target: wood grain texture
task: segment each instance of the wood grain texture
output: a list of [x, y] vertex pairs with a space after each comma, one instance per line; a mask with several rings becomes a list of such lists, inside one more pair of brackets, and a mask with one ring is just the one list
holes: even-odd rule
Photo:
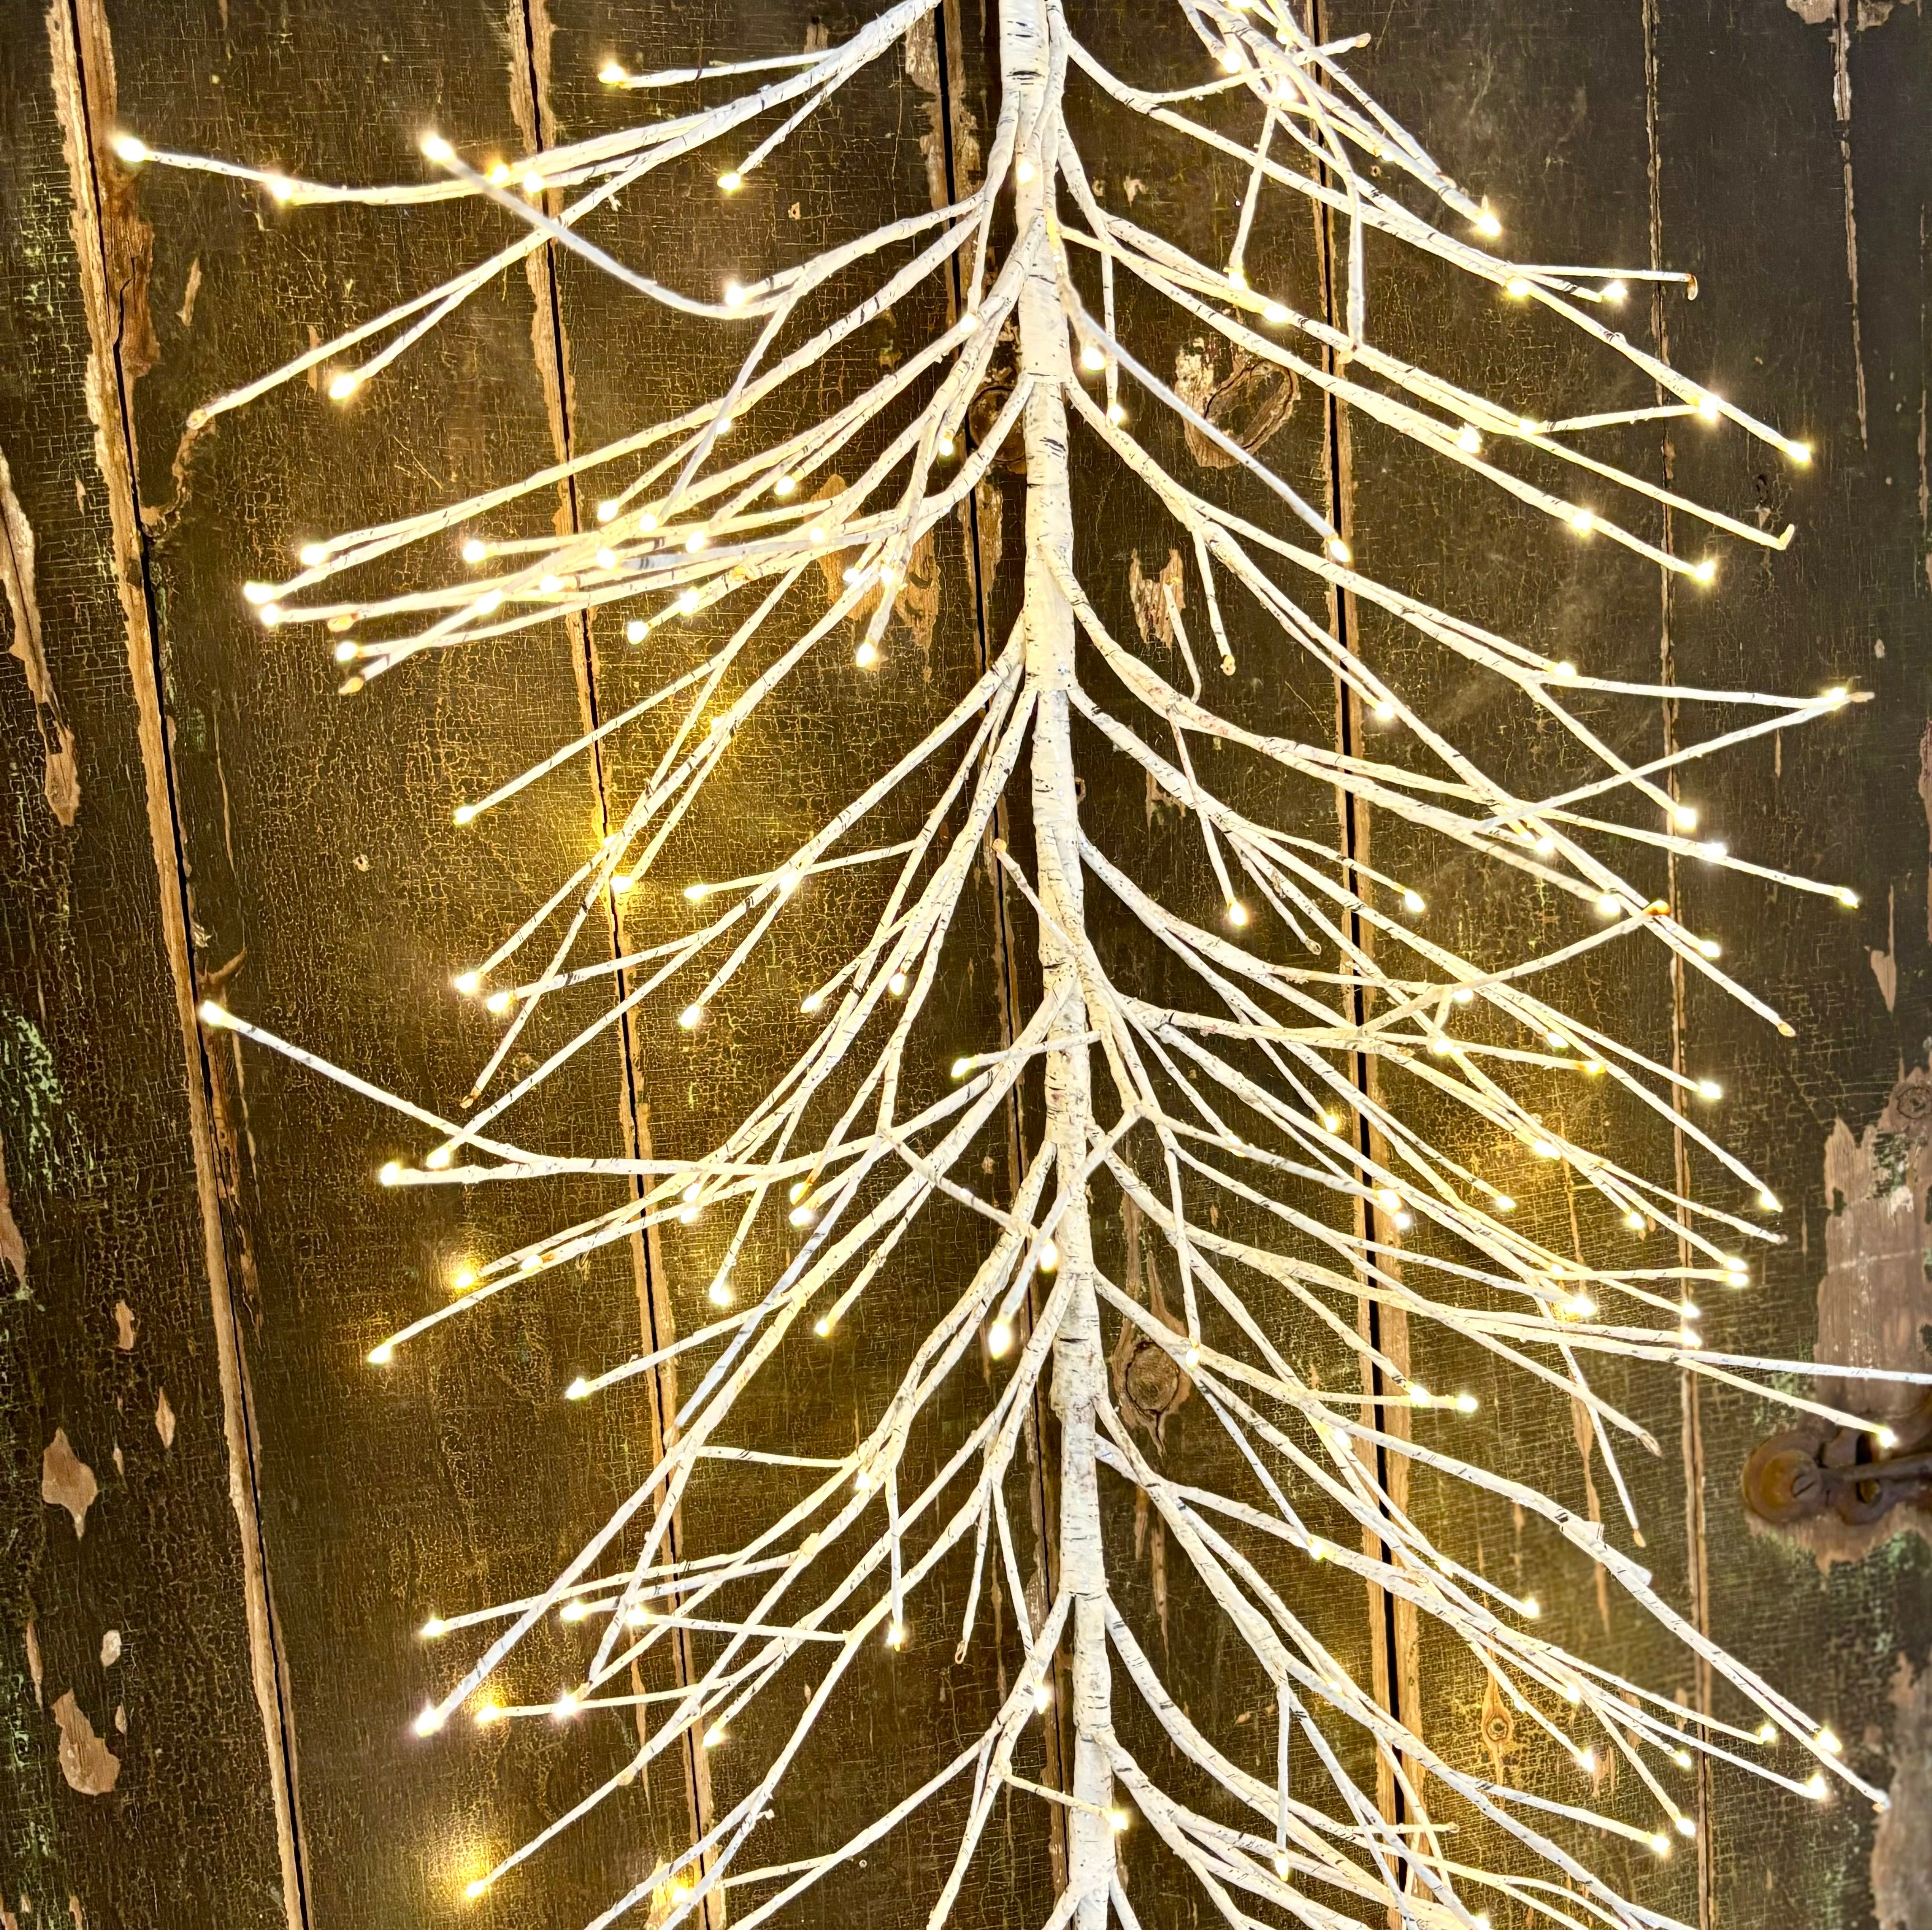
[[139, 540], [128, 483], [120, 397], [151, 358], [141, 229], [95, 192], [90, 10], [62, 5], [10, 13], [0, 76], [0, 186], [9, 244], [0, 260], [0, 457], [10, 660], [0, 677], [8, 798], [0, 846], [0, 1125], [6, 1167], [0, 1227], [0, 1407], [5, 1445], [4, 1608], [0, 1608], [0, 1912], [14, 1922], [286, 1923], [298, 1913], [273, 1773], [278, 1686], [265, 1643], [255, 1526], [218, 1209], [209, 1176], [201, 1063], [184, 1051], [188, 958]]

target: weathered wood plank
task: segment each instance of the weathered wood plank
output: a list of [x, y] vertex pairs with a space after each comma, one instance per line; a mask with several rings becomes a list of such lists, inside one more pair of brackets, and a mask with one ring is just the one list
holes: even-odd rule
[[[160, 363], [140, 396], [144, 500], [154, 506], [154, 561], [201, 975], [236, 1005], [354, 1068], [447, 1104], [464, 1085], [482, 1030], [446, 987], [452, 964], [476, 955], [536, 882], [588, 847], [591, 802], [581, 790], [548, 799], [466, 843], [451, 836], [452, 803], [505, 760], [525, 761], [580, 728], [578, 678], [566, 640], [401, 679], [353, 707], [338, 700], [326, 652], [263, 633], [237, 598], [242, 577], [280, 574], [295, 541], [459, 492], [546, 459], [548, 438], [526, 284], [488, 289], [435, 342], [342, 412], [300, 382], [198, 440], [170, 474], [189, 409], [333, 331], [472, 256], [486, 230], [472, 217], [407, 230], [357, 213], [288, 220], [252, 193], [155, 174], [138, 188], [154, 230]], [[452, 1662], [416, 1635], [426, 1615], [537, 1587], [650, 1463], [647, 1412], [621, 1400], [595, 1416], [562, 1407], [560, 1393], [586, 1354], [634, 1347], [640, 1313], [628, 1254], [496, 1304], [452, 1344], [404, 1353], [385, 1377], [363, 1360], [376, 1338], [446, 1296], [452, 1271], [552, 1225], [559, 1203], [503, 1196], [397, 1200], [370, 1184], [376, 1165], [406, 1145], [386, 1119], [302, 1073], [224, 1048], [217, 1054], [233, 1244], [245, 1294], [248, 1365], [260, 1419], [264, 1533], [290, 1681], [289, 1724], [314, 1914], [324, 1921], [439, 1923], [466, 1912], [465, 1882], [547, 1819], [580, 1778], [615, 1770], [618, 1746], [529, 1724], [497, 1734], [476, 1759], [466, 1737], [416, 1738], [409, 1718]], [[413, 176], [416, 136], [431, 118], [464, 139], [510, 136], [515, 77], [527, 59], [521, 10], [401, 16], [382, 8], [310, 8], [276, 19], [195, 5], [114, 13], [123, 116], [158, 141], [356, 181]], [[650, 1866], [650, 1847], [602, 1818], [566, 1845], [548, 1873], [555, 1908], [579, 1917]], [[577, 1149], [622, 1148], [620, 1066], [607, 1051], [552, 1094], [532, 1127]], [[676, 1838], [688, 1830], [686, 1795], [675, 1776], [650, 1791]]]
[[[1921, 738], [1932, 712], [1932, 631], [1924, 489], [1926, 223], [1932, 206], [1932, 163], [1920, 133], [1932, 115], [1932, 40], [1917, 10], [1718, 7], [1669, 0], [1658, 10], [1657, 76], [1665, 247], [1702, 278], [1700, 302], [1672, 319], [1673, 353], [1727, 391], [1762, 394], [1819, 452], [1810, 476], [1780, 475], [1726, 442], [1684, 435], [1671, 451], [1687, 481], [1798, 525], [1792, 550], [1710, 602], [1681, 598], [1670, 613], [1678, 673], [1685, 682], [1744, 679], [1804, 691], [1846, 682], [1876, 696], [1852, 715], [1727, 759], [1702, 781], [1713, 828], [1792, 869], [1851, 884], [1864, 901], [1856, 913], [1700, 869], [1684, 882], [1687, 900], [1750, 982], [1796, 1026], [1796, 1038], [1778, 1039], [1692, 984], [1686, 1035], [1729, 1093], [1721, 1123], [1785, 1203], [1784, 1235], [1752, 1291], [1712, 1310], [1712, 1342], [1805, 1356], [1843, 1344], [1845, 1272], [1870, 1265], [1870, 1221], [1840, 1220], [1828, 1147], [1837, 1120], [1856, 1136], [1874, 1126], [1900, 1075], [1924, 1065], [1932, 1020]], [[1917, 1750], [1907, 1701], [1932, 1650], [1925, 1539], [1910, 1533], [1835, 1566], [1751, 1524], [1738, 1486], [1751, 1448], [1791, 1423], [1762, 1403], [1726, 1393], [1702, 1399], [1704, 1543], [1713, 1631], [1837, 1729], [1860, 1772], [1898, 1793], [1901, 1808], [1881, 1823], [1856, 1799], [1812, 1806], [1750, 1803], [1734, 1778], [1714, 1779], [1711, 1909], [1718, 1923], [1779, 1914], [1827, 1923], [1912, 1921], [1923, 1911], [1927, 1817], [1910, 1808]], [[1876, 1290], [1851, 1332], [1870, 1343], [1898, 1314]], [[1927, 1365], [1922, 1342], [1909, 1317], [1893, 1365]]]
[[279, 1778], [278, 1684], [268, 1631], [202, 1066], [191, 1038], [183, 907], [120, 398], [142, 372], [149, 345], [144, 232], [130, 209], [98, 191], [94, 124], [114, 99], [92, 7], [13, 9], [0, 28], [0, 188], [9, 243], [0, 264], [0, 553], [10, 658], [0, 684], [8, 774], [0, 871], [0, 1125], [6, 1168], [0, 1187], [0, 1413], [5, 1419], [5, 1594], [0, 1665], [0, 1917], [19, 1923], [292, 1924], [300, 1903]]

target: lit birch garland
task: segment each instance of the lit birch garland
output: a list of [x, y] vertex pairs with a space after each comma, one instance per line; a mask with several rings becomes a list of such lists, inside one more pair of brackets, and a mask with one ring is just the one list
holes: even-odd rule
[[[748, 1927], [777, 1915], [952, 1791], [963, 1822], [928, 1923], [943, 1923], [968, 1878], [982, 1833], [1003, 1797], [1064, 1811], [1066, 1884], [1048, 1929], [1136, 1930], [1112, 1839], [1136, 1811], [1226, 1923], [1262, 1905], [1304, 1924], [1484, 1925], [1499, 1904], [1574, 1925], [1670, 1920], [1618, 1894], [1565, 1846], [1579, 1824], [1666, 1851], [1694, 1832], [1670, 1778], [1702, 1754], [1822, 1800], [1834, 1781], [1882, 1805], [1829, 1731], [1676, 1614], [1600, 1527], [1507, 1474], [1388, 1424], [1392, 1410], [1468, 1413], [1473, 1398], [1432, 1392], [1356, 1329], [1361, 1298], [1487, 1351], [1586, 1412], [1633, 1530], [1613, 1437], [1648, 1435], [1591, 1388], [1591, 1356], [1662, 1363], [1864, 1430], [1887, 1431], [1789, 1391], [1812, 1365], [1706, 1348], [1694, 1295], [1741, 1285], [1778, 1202], [1679, 1108], [1718, 1096], [1536, 990], [1538, 978], [1597, 946], [1650, 940], [1786, 1034], [1791, 1029], [1717, 964], [1720, 952], [1604, 855], [1618, 841], [1856, 903], [1850, 893], [1734, 857], [1676, 799], [1676, 775], [1694, 759], [1836, 711], [1850, 700], [1668, 688], [1594, 678], [1363, 574], [1340, 532], [1260, 458], [1191, 407], [1122, 338], [1115, 296], [1125, 274], [1200, 325], [1589, 538], [1699, 583], [1718, 563], [1658, 547], [1601, 504], [1616, 490], [1718, 538], [1782, 549], [1776, 535], [1622, 471], [1578, 441], [1596, 428], [1695, 415], [1809, 462], [1803, 445], [1632, 345], [1601, 318], [1656, 271], [1522, 265], [1495, 253], [1503, 231], [1274, 0], [1178, 0], [1216, 76], [1166, 93], [1111, 73], [1074, 37], [1059, 0], [1000, 0], [1000, 105], [982, 186], [758, 280], [695, 295], [653, 279], [589, 237], [634, 184], [703, 151], [728, 196], [760, 174], [788, 138], [868, 64], [893, 54], [935, 0], [900, 0], [849, 40], [820, 52], [603, 79], [614, 93], [722, 81], [743, 89], [725, 103], [479, 169], [431, 133], [427, 184], [334, 187], [116, 140], [125, 163], [231, 175], [295, 206], [482, 198], [518, 223], [514, 239], [443, 283], [196, 412], [204, 424], [314, 370], [345, 404], [507, 267], [548, 246], [661, 306], [750, 334], [736, 375], [720, 395], [604, 446], [461, 502], [305, 546], [287, 580], [244, 592], [268, 626], [322, 625], [353, 694], [413, 657], [530, 631], [564, 617], [620, 622], [632, 644], [730, 603], [732, 627], [658, 689], [487, 795], [455, 806], [470, 824], [615, 733], [670, 719], [668, 743], [616, 828], [489, 956], [458, 969], [458, 992], [502, 1021], [470, 1092], [444, 1117], [385, 1091], [210, 1002], [202, 1015], [392, 1109], [422, 1131], [422, 1156], [383, 1170], [386, 1185], [467, 1185], [596, 1173], [631, 1182], [622, 1205], [465, 1273], [456, 1298], [378, 1345], [376, 1362], [494, 1295], [645, 1230], [717, 1211], [736, 1229], [708, 1290], [718, 1317], [652, 1353], [600, 1368], [572, 1399], [688, 1356], [701, 1370], [649, 1476], [542, 1594], [431, 1620], [467, 1664], [416, 1722], [425, 1737], [465, 1707], [482, 1722], [616, 1711], [655, 1725], [619, 1774], [469, 1886], [502, 1883], [572, 1823], [686, 1745], [723, 1744], [735, 1720], [804, 1657], [820, 1673], [784, 1742], [669, 1869], [615, 1899], [591, 1930], [646, 1907], [674, 1925], [713, 1893]], [[1022, 620], [988, 668], [938, 724], [795, 850], [752, 876], [692, 886], [689, 929], [615, 958], [598, 952], [613, 898], [656, 868], [740, 730], [809, 658], [851, 647], [853, 675], [875, 674], [915, 546], [970, 497], [1010, 442], [1027, 478]], [[802, 1000], [820, 1029], [721, 1143], [699, 1155], [571, 1158], [524, 1147], [508, 1115], [630, 1013], [696, 1032], [807, 880], [880, 881], [870, 938]], [[761, 1864], [752, 1837], [841, 1680], [868, 1644], [904, 1641], [929, 1578], [970, 1559], [962, 1659], [994, 1640], [979, 1605], [990, 1585], [1018, 1625], [997, 1715], [932, 1780], [848, 1842], [796, 1862]], [[1583, 1794], [1509, 1788], [1437, 1753], [1349, 1677], [1256, 1557], [1270, 1545], [1348, 1570], [1465, 1644], [1520, 1719], [1557, 1739], [1585, 1772], [1610, 1755], [1634, 1773], [1645, 1820], [1606, 1815]], [[1633, 364], [1668, 400], [1541, 422], [1378, 349], [1367, 340], [1364, 238], [1370, 229], [1538, 305]], [[850, 1453], [816, 1458], [753, 1452], [728, 1440], [738, 1400], [788, 1347], [819, 1348], [933, 1201], [960, 1204], [987, 1223], [985, 1258]], [[1538, 1638], [1537, 1604], [1435, 1547], [1376, 1470], [1396, 1456], [1547, 1521], [1737, 1691], [1748, 1721], [1688, 1709]], [[1576, 900], [1580, 932], [1555, 949], [1484, 967], [1430, 937], [1420, 895], [1352, 856], [1251, 815], [1204, 782], [1190, 739], [1237, 748]], [[1274, 1776], [1257, 1776], [1174, 1700], [1111, 1596], [1102, 1494], [1138, 1491], [1274, 1689]], [[1542, 798], [1491, 778], [1284, 586], [1349, 595], [1521, 694], [1598, 774]], [[1164, 600], [1189, 689], [1110, 632], [1077, 566], [1067, 445], [1076, 434], [1112, 455], [1186, 534], [1208, 633]], [[1102, 205], [1063, 115], [1070, 85], [1220, 154], [1246, 171], [1231, 259], [1216, 267]], [[911, 1111], [898, 1091], [976, 862], [1034, 920], [1040, 1000], [1015, 1036], [954, 1063], [946, 1097]], [[1271, 627], [1425, 753], [1413, 766], [1241, 726], [1204, 702], [1199, 651], [1234, 667], [1228, 605]], [[1662, 1234], [1680, 1263], [1586, 1262], [1546, 1249], [1511, 1222], [1514, 1202], [1390, 1100], [1416, 1083], [1594, 1194], [1632, 1234]], [[1078, 738], [1090, 730], [1186, 808], [1223, 901], [1224, 929], [1164, 906], [1082, 826]], [[1247, 1494], [1217, 1493], [1162, 1470], [1136, 1444], [1110, 1383], [1106, 1332], [1132, 1329], [1182, 1371], [1252, 1477]], [[1602, 1079], [1680, 1131], [1728, 1176], [1720, 1200], [1687, 1198], [1529, 1110], [1525, 1077]], [[964, 292], [959, 318], [824, 418], [776, 441], [748, 427], [885, 307], [945, 276]], [[1340, 329], [1250, 286], [1244, 262], [1282, 190], [1333, 213], [1346, 243]], [[675, 1508], [709, 1460], [801, 1472], [803, 1496], [722, 1554], [674, 1560]], [[1034, 1398], [1043, 1386], [1060, 1424], [1055, 1587], [1036, 1628], [1006, 1494]], [[1756, 720], [1634, 765], [1581, 719], [1575, 700], [1717, 702]], [[1105, 1275], [1095, 1259], [1090, 1197], [1128, 1202], [1172, 1251], [1184, 1317], [1178, 1329]], [[1198, 987], [1198, 1007], [1132, 995], [1096, 951], [1086, 898], [1096, 890]], [[917, 1488], [902, 1483], [908, 1434], [982, 1342], [1004, 1379]], [[1256, 521], [1217, 507], [1136, 438], [1136, 411], [1170, 411], [1249, 485]], [[1037, 1060], [1046, 1133], [1010, 1200], [974, 1189], [978, 1149]], [[560, 1698], [507, 1698], [499, 1686], [524, 1637], [548, 1617], [585, 1631], [580, 1683]], [[1112, 1719], [1130, 1696], [1225, 1799], [1196, 1810], [1120, 1740]], [[596, 527], [506, 541], [489, 532], [505, 506], [579, 480], [598, 499]], [[1021, 1772], [1029, 1725], [1049, 1708], [1058, 1660], [1072, 1686], [1069, 1788]], [[466, 573], [427, 589], [381, 593], [371, 567], [414, 546], [454, 547]], [[1357, 1355], [1379, 1392], [1311, 1386], [1289, 1362], [1297, 1335]], [[680, 1631], [706, 1638], [693, 1678], [663, 1691], [637, 1687], [632, 1665]], [[1460, 1861], [1440, 1800], [1516, 1839], [1511, 1868]], [[608, 978], [618, 995], [593, 1023], [536, 1044], [553, 993]], [[1352, 1725], [1373, 1740], [1400, 1803], [1387, 1816], [1350, 1776], [1336, 1739]], [[909, 837], [880, 842], [867, 822], [914, 779], [934, 780], [938, 800]], [[993, 835], [1024, 758], [1036, 850], [1030, 872]], [[752, 1240], [788, 1215], [796, 1251], [754, 1289], [739, 1265]], [[976, 436], [968, 423], [1004, 334], [1018, 345], [1010, 394]], [[791, 326], [833, 283], [868, 292], [802, 340]], [[1258, 112], [1251, 138], [1198, 118], [1200, 103], [1244, 97]], [[1406, 178], [1468, 238], [1402, 206], [1376, 178]], [[1271, 1225], [1252, 1242], [1222, 1230], [1208, 1201]], [[843, 584], [820, 614], [800, 614], [802, 578]], [[1081, 676], [1095, 664], [1132, 700], [1126, 716]], [[1597, 815], [1600, 799], [1636, 800], [1654, 828]], [[1351, 1545], [1308, 1524], [1322, 1511], [1360, 1531]], [[1013, 236], [996, 261], [995, 211], [1010, 208]]]

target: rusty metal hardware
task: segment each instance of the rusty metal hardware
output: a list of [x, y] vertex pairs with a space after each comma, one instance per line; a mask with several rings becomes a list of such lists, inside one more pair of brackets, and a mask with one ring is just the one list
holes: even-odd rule
[[1864, 1431], [1840, 1428], [1822, 1436], [1816, 1429], [1798, 1430], [1766, 1440], [1754, 1451], [1745, 1466], [1742, 1482], [1747, 1504], [1762, 1521], [1783, 1527], [1833, 1513], [1850, 1525], [1868, 1525], [1899, 1506], [1932, 1504], [1932, 1451], [1911, 1452], [1883, 1459], [1874, 1458], [1874, 1437]]

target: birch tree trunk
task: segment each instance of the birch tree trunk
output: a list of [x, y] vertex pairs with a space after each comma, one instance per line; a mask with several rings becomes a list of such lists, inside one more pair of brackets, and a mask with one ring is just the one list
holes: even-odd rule
[[[1085, 929], [1076, 784], [1067, 692], [1075, 679], [1076, 618], [1048, 558], [1058, 559], [1065, 580], [1073, 578], [1073, 527], [1064, 391], [1074, 379], [1067, 325], [1044, 226], [1060, 106], [1049, 71], [1046, 0], [1006, 0], [1000, 13], [1001, 83], [1018, 105], [1019, 172], [1016, 233], [1034, 252], [1018, 304], [1021, 376], [1034, 378], [1024, 414], [1027, 484], [1024, 614], [1026, 675], [1037, 697], [1030, 771], [1040, 892], [1046, 915], [1039, 938], [1045, 1002], [1059, 1006], [1056, 1033], [1078, 1039], [1088, 1025], [1072, 940]], [[1114, 1851], [1108, 1812], [1113, 1779], [1102, 1740], [1112, 1726], [1104, 1611], [1106, 1587], [1095, 1458], [1095, 1413], [1105, 1373], [1093, 1280], [1090, 1227], [1083, 1182], [1092, 1110], [1088, 1047], [1072, 1044], [1046, 1056], [1046, 1133], [1055, 1147], [1057, 1183], [1073, 1191], [1058, 1227], [1061, 1266], [1070, 1271], [1071, 1301], [1055, 1343], [1052, 1400], [1063, 1431], [1058, 1548], [1061, 1584], [1072, 1596], [1074, 1753], [1068, 1884], [1080, 1899], [1072, 1920], [1078, 1930], [1104, 1930]]]

